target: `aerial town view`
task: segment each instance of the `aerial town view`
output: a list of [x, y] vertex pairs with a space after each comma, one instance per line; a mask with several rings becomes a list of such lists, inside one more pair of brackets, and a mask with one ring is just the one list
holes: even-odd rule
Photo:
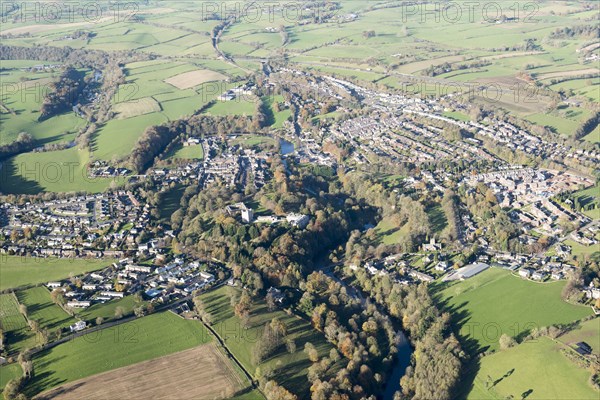
[[600, 1], [592, 0], [415, 1], [411, 0], [0, 0], [0, 398], [10, 400], [600, 400]]

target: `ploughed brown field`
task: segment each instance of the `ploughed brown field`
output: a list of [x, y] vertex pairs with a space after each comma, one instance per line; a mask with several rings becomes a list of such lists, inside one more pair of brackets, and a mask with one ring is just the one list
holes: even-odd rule
[[230, 365], [231, 361], [227, 359], [213, 344], [206, 344], [198, 347], [155, 359], [146, 361], [92, 376], [60, 386], [36, 396], [38, 400], [56, 399], [67, 400], [142, 399], [220, 399], [230, 397], [237, 391], [243, 388], [241, 380]]

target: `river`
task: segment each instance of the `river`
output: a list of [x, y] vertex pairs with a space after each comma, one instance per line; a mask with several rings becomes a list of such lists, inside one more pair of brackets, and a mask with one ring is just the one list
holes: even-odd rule
[[404, 332], [398, 330], [399, 342], [397, 348], [398, 349], [396, 362], [392, 370], [387, 382], [383, 395], [383, 400], [393, 400], [396, 391], [400, 390], [400, 380], [405, 373], [406, 369], [409, 365], [412, 352], [412, 348], [410, 347], [410, 343]]

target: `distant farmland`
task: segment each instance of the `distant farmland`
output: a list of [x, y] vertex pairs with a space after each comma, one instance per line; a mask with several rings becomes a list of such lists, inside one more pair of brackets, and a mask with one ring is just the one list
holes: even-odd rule
[[151, 97], [146, 97], [144, 98], [138, 99], [126, 102], [119, 103], [115, 105], [113, 109], [117, 113], [119, 119], [124, 119], [132, 117], [146, 114], [161, 111], [161, 106], [156, 100]]
[[196, 86], [206, 82], [224, 80], [227, 78], [226, 76], [217, 72], [209, 70], [204, 69], [202, 70], [198, 70], [186, 72], [172, 77], [165, 80], [165, 82], [170, 84], [180, 89], [188, 89]]

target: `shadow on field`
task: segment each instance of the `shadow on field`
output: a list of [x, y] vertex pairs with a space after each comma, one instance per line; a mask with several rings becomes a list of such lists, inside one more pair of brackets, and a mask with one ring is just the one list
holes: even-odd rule
[[461, 378], [458, 385], [455, 389], [455, 394], [454, 399], [465, 399], [473, 388], [475, 379], [480, 369], [479, 354], [488, 350], [489, 346], [481, 346], [477, 340], [460, 334], [462, 329], [471, 319], [471, 315], [467, 309], [468, 302], [464, 302], [454, 306], [449, 305], [452, 298], [442, 299], [440, 294], [441, 290], [435, 293], [432, 297], [439, 308], [444, 312], [450, 312], [452, 328], [464, 352], [467, 354], [468, 358], [463, 364], [461, 374]]
[[[0, 191], [4, 194], [36, 194], [43, 191], [42, 187], [37, 182], [26, 179], [20, 175], [14, 158], [0, 161], [1, 166], [0, 171]], [[31, 176], [37, 176], [37, 172], [31, 172]], [[24, 175], [27, 176], [27, 171], [24, 165]]]

